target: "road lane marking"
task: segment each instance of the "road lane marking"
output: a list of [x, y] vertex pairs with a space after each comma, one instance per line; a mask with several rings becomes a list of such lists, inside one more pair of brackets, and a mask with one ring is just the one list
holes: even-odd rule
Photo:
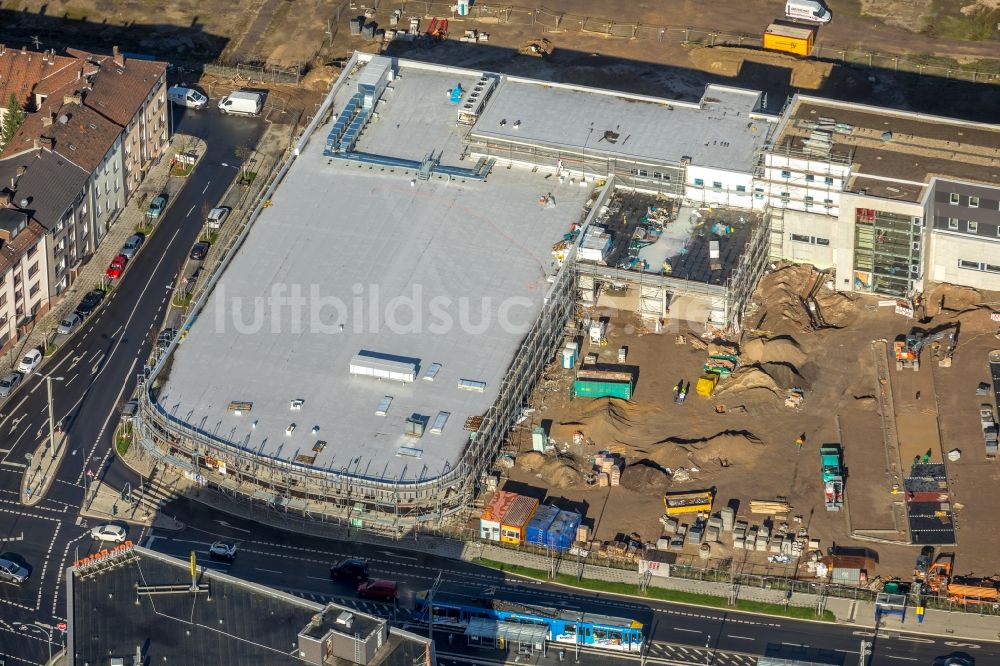
[[673, 627], [673, 630], [678, 631], [691, 633], [695, 633], [699, 634], [704, 633], [701, 631], [687, 628]]
[[935, 641], [931, 639], [923, 638], [919, 637], [903, 636], [902, 635], [897, 637], [897, 640], [904, 641], [933, 644]]
[[195, 209], [195, 205], [192, 205], [188, 212], [185, 216], [186, 218], [189, 217], [194, 210]]
[[917, 659], [912, 657], [908, 657], [891, 655], [886, 655], [887, 658], [895, 659], [900, 660], [917, 661]]
[[256, 567], [254, 568], [258, 571], [259, 571], [271, 573], [276, 574], [280, 574], [283, 572], [276, 570], [262, 568]]
[[[88, 454], [83, 458], [81, 471], [75, 482], [80, 485], [88, 465], [93, 456], [96, 449], [103, 436], [109, 422], [117, 413], [117, 406], [120, 402], [126, 386], [128, 382], [122, 382], [121, 388], [113, 404], [113, 406], [103, 424]], [[126, 375], [126, 377], [133, 372], [138, 360], [134, 359]], [[101, 373], [104, 373], [102, 368]]]
[[307, 575], [306, 578], [316, 580], [321, 580], [325, 581], [330, 579], [327, 577], [323, 577], [311, 576]]
[[64, 381], [64, 386], [68, 386], [79, 376], [78, 374], [74, 374], [70, 379], [65, 382]]
[[739, 636], [733, 635], [727, 635], [728, 638], [743, 640], [748, 640], [753, 641], [757, 639], [750, 637]]
[[210, 179], [206, 184], [204, 189], [202, 193], [205, 194], [211, 182]]

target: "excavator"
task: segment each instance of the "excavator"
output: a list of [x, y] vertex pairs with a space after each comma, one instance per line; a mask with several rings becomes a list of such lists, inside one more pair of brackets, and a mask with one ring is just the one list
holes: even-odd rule
[[908, 368], [918, 372], [920, 366], [920, 353], [923, 348], [929, 346], [934, 353], [940, 367], [950, 367], [957, 343], [958, 325], [949, 325], [942, 330], [929, 332], [914, 328], [910, 333], [897, 339], [893, 345], [897, 370]]
[[948, 592], [948, 587], [951, 580], [952, 569], [954, 564], [954, 553], [941, 553], [925, 572], [923, 579], [923, 587], [925, 594], [937, 596], [946, 596]]

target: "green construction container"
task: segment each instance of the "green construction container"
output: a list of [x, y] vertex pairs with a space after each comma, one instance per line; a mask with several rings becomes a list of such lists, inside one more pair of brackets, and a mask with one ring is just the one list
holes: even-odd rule
[[610, 397], [631, 400], [632, 384], [627, 382], [581, 380], [577, 379], [574, 383], [574, 394], [578, 397], [588, 397], [593, 398]]

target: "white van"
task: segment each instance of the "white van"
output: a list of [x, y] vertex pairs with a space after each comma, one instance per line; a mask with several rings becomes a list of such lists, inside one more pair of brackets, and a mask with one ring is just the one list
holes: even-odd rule
[[168, 89], [168, 100], [173, 103], [184, 107], [198, 109], [204, 108], [208, 102], [208, 98], [203, 94], [196, 90], [179, 86], [173, 86]]
[[242, 115], [256, 116], [260, 113], [263, 106], [263, 95], [259, 93], [243, 91], [235, 91], [221, 100], [217, 106], [224, 113]]
[[828, 23], [832, 18], [832, 14], [822, 3], [817, 0], [786, 0], [785, 13], [787, 18], [818, 23]]

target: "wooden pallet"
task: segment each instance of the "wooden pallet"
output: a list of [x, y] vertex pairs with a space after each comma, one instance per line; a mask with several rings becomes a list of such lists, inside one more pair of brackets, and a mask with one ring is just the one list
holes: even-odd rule
[[242, 413], [250, 412], [252, 408], [253, 404], [252, 402], [240, 401], [233, 401], [229, 403], [228, 408], [229, 411], [238, 411]]
[[482, 424], [484, 420], [484, 416], [473, 416], [467, 418], [464, 425], [464, 430], [472, 432], [478, 431]]

